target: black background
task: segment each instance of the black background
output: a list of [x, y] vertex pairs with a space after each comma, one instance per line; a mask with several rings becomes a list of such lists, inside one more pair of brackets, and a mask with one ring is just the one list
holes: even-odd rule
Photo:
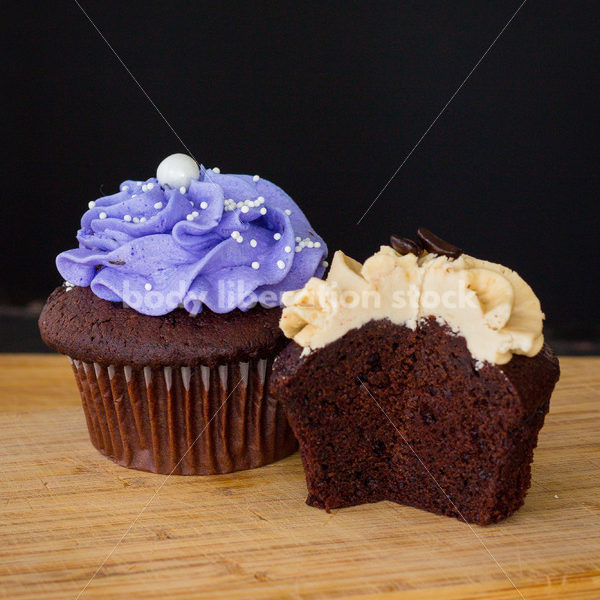
[[[82, 0], [82, 5], [198, 161], [226, 172], [257, 173], [279, 184], [298, 202], [329, 246], [363, 260], [394, 232], [412, 237], [418, 224], [426, 226], [476, 256], [500, 262], [517, 270], [539, 294], [551, 330], [563, 335], [589, 336], [598, 333], [598, 248], [599, 228], [597, 149], [598, 12], [593, 2], [527, 2], [360, 224], [358, 220], [516, 10], [519, 2], [341, 2], [337, 3], [93, 2]], [[151, 177], [162, 157], [186, 150], [73, 1], [43, 3], [13, 3], [3, 25], [5, 88], [2, 214], [0, 304], [22, 304], [44, 298], [60, 281], [53, 259], [58, 252], [74, 246], [76, 228], [89, 200], [116, 190], [119, 181]]]

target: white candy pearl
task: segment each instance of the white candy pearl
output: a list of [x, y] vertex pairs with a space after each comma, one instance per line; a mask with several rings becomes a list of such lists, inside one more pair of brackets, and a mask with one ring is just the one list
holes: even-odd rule
[[200, 174], [199, 167], [195, 160], [186, 154], [178, 153], [169, 156], [160, 163], [157, 169], [157, 178], [160, 184], [169, 186], [174, 188], [189, 187], [191, 179], [198, 179]]

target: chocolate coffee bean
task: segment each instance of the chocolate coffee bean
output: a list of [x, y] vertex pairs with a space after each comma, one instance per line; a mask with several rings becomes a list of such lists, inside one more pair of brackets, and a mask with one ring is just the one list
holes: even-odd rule
[[440, 255], [444, 255], [450, 258], [458, 258], [463, 253], [461, 249], [440, 238], [425, 228], [419, 227], [417, 233], [418, 241], [428, 252]]
[[401, 238], [393, 234], [390, 238], [390, 244], [395, 251], [402, 255], [412, 253], [418, 256], [422, 253], [422, 248], [414, 241], [408, 238]]

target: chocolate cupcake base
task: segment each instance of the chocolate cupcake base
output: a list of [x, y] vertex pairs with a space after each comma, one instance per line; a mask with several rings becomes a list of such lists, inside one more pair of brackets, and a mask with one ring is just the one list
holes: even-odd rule
[[119, 367], [70, 359], [80, 392], [91, 441], [100, 452], [122, 466], [161, 474], [198, 475], [219, 474], [259, 467], [283, 458], [296, 450], [297, 442], [290, 428], [282, 405], [268, 395], [267, 385], [273, 359], [251, 359], [247, 362], [232, 363], [210, 368], [206, 366], [180, 367]]

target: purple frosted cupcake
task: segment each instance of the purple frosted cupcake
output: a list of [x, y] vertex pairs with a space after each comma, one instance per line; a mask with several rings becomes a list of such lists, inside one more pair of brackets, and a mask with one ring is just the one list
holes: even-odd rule
[[52, 293], [39, 319], [40, 331], [46, 344], [71, 358], [92, 442], [100, 452], [124, 466], [160, 473], [213, 474], [257, 467], [287, 456], [297, 448], [281, 405], [270, 397], [267, 389], [273, 360], [286, 342], [278, 327], [281, 293], [302, 287], [311, 277], [323, 275], [327, 248], [295, 203], [276, 185], [257, 176], [221, 174], [218, 169], [206, 169], [187, 156], [178, 153], [163, 160], [154, 179], [123, 182], [118, 193], [90, 202], [76, 237], [80, 247], [59, 254], [56, 266], [66, 282]]

